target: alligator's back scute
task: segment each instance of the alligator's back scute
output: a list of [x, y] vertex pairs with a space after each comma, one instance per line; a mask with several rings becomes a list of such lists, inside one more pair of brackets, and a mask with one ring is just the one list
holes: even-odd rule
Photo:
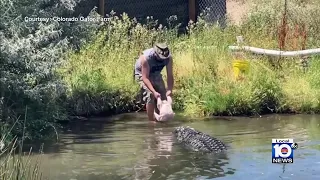
[[204, 134], [204, 141], [207, 142], [207, 146], [209, 146], [209, 149], [214, 149], [218, 151], [226, 150], [227, 149], [224, 143], [221, 141], [217, 139], [206, 134]]
[[227, 149], [226, 145], [221, 141], [215, 138], [189, 127], [185, 127], [182, 126], [175, 128], [174, 132], [173, 132], [179, 142], [190, 147], [192, 149], [196, 151], [209, 152], [220, 152]]

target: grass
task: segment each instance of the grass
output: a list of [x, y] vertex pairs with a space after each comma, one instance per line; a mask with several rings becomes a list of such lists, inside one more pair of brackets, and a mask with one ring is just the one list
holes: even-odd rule
[[[174, 107], [176, 111], [181, 111], [186, 115], [193, 117], [200, 117], [212, 115], [254, 115], [266, 113], [317, 113], [320, 109], [319, 83], [318, 78], [320, 74], [318, 69], [320, 65], [319, 56], [310, 58], [310, 69], [305, 74], [298, 65], [299, 59], [290, 59], [272, 60], [266, 57], [261, 57], [244, 54], [245, 59], [249, 60], [250, 68], [249, 73], [243, 76], [242, 80], [236, 80], [233, 75], [232, 62], [235, 58], [228, 49], [229, 45], [235, 44], [237, 35], [243, 35], [246, 45], [264, 48], [278, 49], [277, 30], [281, 17], [279, 13], [282, 7], [278, 5], [274, 5], [274, 11], [269, 4], [268, 8], [261, 8], [246, 19], [241, 26], [230, 25], [223, 30], [215, 26], [210, 26], [201, 20], [195, 24], [189, 25], [189, 35], [177, 36], [176, 29], [154, 28], [151, 19], [149, 24], [143, 26], [124, 14], [120, 17], [114, 16], [106, 27], [97, 34], [95, 41], [89, 43], [77, 53], [70, 52], [70, 56], [63, 68], [59, 71], [69, 88], [70, 106], [70, 111], [77, 115], [94, 115], [118, 113], [136, 110], [135, 104], [139, 90], [138, 86], [133, 80], [133, 66], [138, 55], [143, 49], [151, 47], [154, 42], [163, 41], [169, 43], [174, 59], [174, 75], [175, 79], [174, 96]], [[308, 12], [298, 11], [305, 18], [293, 19], [299, 15], [289, 17], [289, 27], [294, 26], [296, 22], [304, 22], [309, 26], [307, 48], [314, 48], [319, 47], [320, 43], [317, 37], [320, 31], [315, 23], [319, 18], [308, 19], [317, 11], [310, 6]], [[292, 49], [292, 39], [288, 36], [286, 49]], [[294, 10], [301, 6], [295, 4], [290, 6]], [[167, 77], [164, 70], [163, 75]]]
[[[31, 154], [31, 148], [29, 153], [27, 154], [22, 153], [20, 150], [17, 150], [17, 144], [18, 144], [16, 140], [9, 144], [0, 151], [0, 179], [5, 180], [27, 180], [31, 179], [34, 180], [42, 179], [42, 176], [40, 171], [39, 170], [41, 163], [41, 159], [36, 159], [36, 161], [32, 161]], [[17, 154], [16, 151], [20, 151]]]
[[[41, 172], [39, 171], [41, 163], [41, 159], [38, 158], [34, 161], [32, 161], [32, 147], [28, 153], [22, 152], [23, 144], [25, 136], [25, 132], [24, 131], [21, 140], [14, 137], [11, 142], [8, 142], [8, 137], [10, 134], [10, 130], [5, 133], [1, 133], [2, 136], [0, 140], [0, 180], [27, 180], [31, 179], [34, 180], [43, 179]], [[18, 119], [11, 128], [11, 131], [18, 121]], [[24, 120], [24, 128], [26, 128], [25, 124], [26, 118]], [[41, 148], [39, 154], [43, 153]]]

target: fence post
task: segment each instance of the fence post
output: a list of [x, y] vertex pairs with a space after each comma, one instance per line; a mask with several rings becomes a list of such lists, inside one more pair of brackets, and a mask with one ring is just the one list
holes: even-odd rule
[[188, 1], [189, 13], [189, 21], [192, 20], [194, 22], [196, 22], [196, 16], [197, 18], [196, 11], [196, 0], [190, 0]]
[[105, 9], [104, 11], [105, 7], [104, 9], [105, 1], [106, 0], [99, 0], [99, 13], [103, 18], [105, 15], [105, 11], [104, 13]]

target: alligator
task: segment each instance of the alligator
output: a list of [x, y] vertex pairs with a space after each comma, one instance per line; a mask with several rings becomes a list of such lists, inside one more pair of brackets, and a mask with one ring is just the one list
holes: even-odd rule
[[217, 139], [199, 131], [195, 130], [195, 129], [188, 126], [187, 127], [181, 126], [179, 126], [174, 129], [173, 133], [177, 139], [178, 143], [182, 144], [186, 146], [194, 151], [198, 151], [208, 153], [218, 153], [227, 150], [227, 146], [221, 141]]

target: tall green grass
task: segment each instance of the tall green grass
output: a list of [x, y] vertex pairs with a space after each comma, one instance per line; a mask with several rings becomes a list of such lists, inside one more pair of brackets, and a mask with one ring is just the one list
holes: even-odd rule
[[[39, 158], [36, 159], [32, 158], [32, 147], [28, 153], [24, 153], [23, 151], [25, 135], [25, 129], [23, 132], [22, 138], [12, 137], [7, 137], [10, 135], [10, 131], [14, 128], [18, 120], [14, 124], [9, 130], [5, 132], [1, 132], [0, 141], [0, 179], [3, 180], [41, 180], [43, 179], [42, 175], [40, 171], [41, 159]], [[24, 118], [24, 129], [26, 128], [25, 124], [26, 120]], [[42, 151], [42, 147], [39, 152], [41, 155]], [[10, 141], [8, 140], [9, 138], [13, 140]]]
[[[136, 99], [139, 92], [139, 87], [133, 80], [133, 67], [136, 59], [141, 51], [152, 46], [154, 42], [164, 41], [168, 43], [172, 51], [174, 60], [174, 76], [175, 80], [174, 93], [174, 107], [176, 111], [182, 111], [189, 116], [228, 115], [254, 115], [266, 113], [310, 113], [319, 112], [320, 108], [319, 72], [320, 60], [319, 56], [310, 59], [311, 65], [307, 73], [303, 73], [298, 63], [299, 59], [280, 59], [280, 67], [274, 67], [271, 60], [267, 57], [261, 57], [245, 54], [245, 58], [250, 61], [250, 72], [240, 81], [234, 78], [232, 66], [233, 55], [227, 47], [235, 44], [237, 34], [244, 36], [246, 45], [264, 48], [278, 49], [277, 36], [277, 26], [280, 22], [281, 18], [282, 7], [272, 3], [268, 4], [268, 8], [262, 8], [263, 2], [258, 10], [254, 9], [247, 19], [239, 26], [230, 25], [223, 30], [216, 26], [209, 25], [200, 19], [196, 24], [189, 24], [188, 35], [177, 36], [177, 29], [173, 28], [169, 29], [154, 26], [155, 22], [151, 19], [147, 25], [142, 25], [131, 19], [125, 14], [119, 17], [113, 16], [111, 20], [102, 31], [97, 34], [95, 40], [89, 43], [77, 53], [71, 52], [68, 61], [60, 71], [69, 88], [70, 110], [77, 115], [91, 115], [105, 113], [114, 113], [135, 110]], [[314, 17], [317, 7], [311, 6], [304, 11], [300, 11], [301, 4], [296, 3], [291, 6], [291, 19], [289, 25], [293, 26], [297, 22], [306, 22], [309, 28], [307, 48], [319, 47], [320, 43], [318, 36], [320, 31], [318, 22], [319, 18]], [[292, 10], [300, 10], [293, 15]]]
[[41, 159], [37, 159], [35, 160], [31, 158], [31, 148], [29, 153], [25, 154], [21, 152], [18, 148], [19, 147], [17, 141], [15, 140], [10, 144], [3, 148], [0, 152], [0, 179], [5, 180], [43, 180], [42, 175], [40, 171], [39, 171], [41, 163]]

